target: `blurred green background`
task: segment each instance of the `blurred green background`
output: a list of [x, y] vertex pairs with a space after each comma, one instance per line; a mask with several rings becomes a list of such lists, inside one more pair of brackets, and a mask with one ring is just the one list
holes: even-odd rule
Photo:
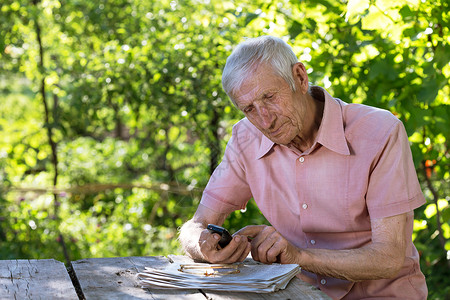
[[[421, 267], [427, 278], [431, 299], [450, 299], [450, 211], [449, 206], [450, 68], [449, 1], [399, 0], [237, 1], [195, 0], [180, 1], [102, 0], [44, 0], [24, 1], [2, 0], [0, 8], [0, 258], [54, 258], [64, 261], [90, 257], [181, 254], [176, 231], [194, 212], [210, 174], [220, 161], [233, 124], [243, 116], [231, 104], [222, 90], [220, 80], [225, 60], [235, 45], [245, 38], [268, 34], [279, 36], [292, 45], [299, 58], [306, 66], [312, 83], [326, 87], [331, 94], [348, 102], [362, 103], [390, 110], [403, 121], [409, 135], [416, 168], [428, 204], [416, 210], [413, 239], [421, 255]], [[267, 223], [251, 201], [246, 210], [234, 213], [225, 224], [232, 232], [248, 224]]]

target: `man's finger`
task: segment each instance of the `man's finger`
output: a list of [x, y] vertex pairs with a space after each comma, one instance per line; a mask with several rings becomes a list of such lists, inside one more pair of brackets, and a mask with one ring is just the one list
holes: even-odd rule
[[209, 245], [211, 249], [215, 249], [218, 247], [218, 243], [221, 237], [220, 235], [216, 233], [212, 234], [207, 230], [204, 230], [201, 234], [199, 242], [203, 243], [205, 240], [208, 245]]
[[244, 261], [247, 257], [251, 250], [251, 244], [249, 243], [247, 243], [247, 245], [241, 256], [238, 260], [239, 262]]
[[[211, 250], [207, 253], [209, 262], [214, 263], [233, 263], [239, 260], [241, 256], [243, 251], [247, 248], [248, 242], [245, 236], [235, 236], [231, 242], [224, 248], [221, 249], [215, 248]], [[206, 246], [202, 249], [206, 249]]]
[[235, 233], [233, 234], [236, 235], [240, 235], [247, 236], [251, 238], [253, 238], [257, 236], [266, 226], [264, 225], [250, 225], [241, 229]]
[[255, 241], [255, 248], [257, 248], [258, 257], [260, 262], [267, 263], [272, 263], [272, 262], [268, 256], [268, 251], [272, 249], [275, 245], [278, 239], [275, 233], [269, 234], [271, 235], [266, 236], [264, 240]]
[[247, 249], [249, 245], [249, 242], [247, 241], [245, 236], [238, 236], [239, 237], [235, 237], [233, 240], [237, 239], [240, 241], [236, 241], [238, 245], [234, 252], [230, 257], [229, 260], [231, 260], [233, 262], [240, 261], [241, 256], [243, 256], [243, 254]]
[[267, 260], [271, 263], [273, 263], [278, 262], [280, 254], [282, 253], [284, 249], [284, 245], [281, 244], [283, 243], [277, 242], [279, 243], [275, 243], [267, 252]]

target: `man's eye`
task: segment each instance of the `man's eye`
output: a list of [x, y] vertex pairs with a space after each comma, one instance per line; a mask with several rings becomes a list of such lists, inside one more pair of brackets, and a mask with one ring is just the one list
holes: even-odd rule
[[253, 111], [253, 107], [247, 107], [244, 111], [245, 113], [249, 113]]
[[272, 99], [274, 95], [273, 94], [269, 94], [264, 97], [267, 99]]

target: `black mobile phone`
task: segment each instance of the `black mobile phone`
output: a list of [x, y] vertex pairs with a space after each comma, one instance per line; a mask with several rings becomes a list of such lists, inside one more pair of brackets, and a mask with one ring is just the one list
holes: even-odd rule
[[218, 243], [221, 248], [223, 248], [229, 244], [229, 243], [232, 239], [232, 237], [228, 230], [220, 226], [212, 224], [208, 224], [207, 229], [212, 233], [217, 233], [221, 235], [221, 238]]

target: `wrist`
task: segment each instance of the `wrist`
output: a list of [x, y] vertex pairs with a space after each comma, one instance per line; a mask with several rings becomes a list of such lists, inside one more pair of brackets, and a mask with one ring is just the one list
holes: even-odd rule
[[300, 265], [298, 266], [302, 266], [304, 263], [304, 259], [305, 253], [303, 249], [293, 246], [295, 250], [294, 251], [295, 255], [294, 256], [294, 263]]

